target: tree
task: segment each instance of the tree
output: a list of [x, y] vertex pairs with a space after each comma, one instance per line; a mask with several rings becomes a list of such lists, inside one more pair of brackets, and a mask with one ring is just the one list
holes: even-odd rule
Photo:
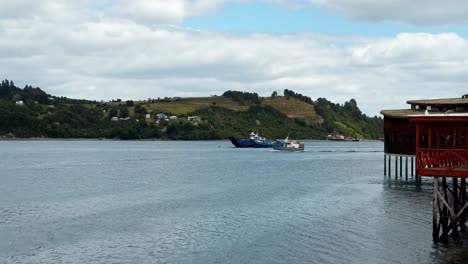
[[126, 103], [127, 108], [128, 107], [132, 107], [134, 104], [133, 100], [127, 100]]
[[109, 111], [109, 118], [116, 117], [117, 117], [118, 113], [118, 109], [116, 107], [112, 107]]
[[274, 91], [271, 96], [272, 97], [277, 97], [278, 95], [277, 91]]
[[147, 113], [147, 111], [145, 107], [143, 107], [139, 104], [135, 106], [135, 114], [140, 115], [146, 115]]
[[121, 118], [125, 118], [128, 117], [129, 113], [128, 108], [124, 106], [120, 108], [120, 116]]

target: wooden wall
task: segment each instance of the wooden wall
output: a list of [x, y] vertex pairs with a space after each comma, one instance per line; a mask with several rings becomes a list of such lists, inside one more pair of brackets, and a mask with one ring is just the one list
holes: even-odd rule
[[415, 124], [410, 123], [408, 119], [402, 119], [389, 117], [385, 116], [384, 119], [385, 149], [385, 153], [389, 154], [416, 155], [416, 133]]

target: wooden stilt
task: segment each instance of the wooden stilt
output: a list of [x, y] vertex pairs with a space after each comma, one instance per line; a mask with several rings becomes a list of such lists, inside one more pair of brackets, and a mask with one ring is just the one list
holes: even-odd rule
[[408, 157], [406, 157], [405, 164], [406, 164], [405, 167], [405, 180], [408, 181]]
[[458, 238], [460, 231], [464, 232], [466, 229], [465, 225], [468, 205], [466, 191], [466, 179], [461, 179], [459, 184], [458, 178], [452, 178], [452, 183], [449, 185], [446, 177], [441, 177], [441, 184], [439, 184], [439, 178], [434, 176], [433, 204], [432, 202], [433, 210], [433, 239], [435, 243], [442, 242], [447, 242], [449, 233], [450, 234]]
[[[460, 202], [459, 207], [462, 208], [468, 203], [467, 199], [466, 184], [466, 179], [464, 178], [463, 177], [460, 181]], [[460, 216], [459, 215], [460, 221], [460, 228], [462, 232], [466, 232], [466, 225], [465, 225], [467, 218], [467, 212], [466, 210], [462, 210], [460, 209], [461, 212], [459, 212]]]
[[433, 240], [435, 243], [439, 242], [439, 236], [440, 230], [438, 218], [438, 187], [438, 177], [434, 177], [433, 196], [432, 200], [433, 214]]
[[439, 191], [438, 194], [439, 198], [442, 203], [439, 208], [439, 212], [440, 218], [441, 223], [442, 233], [439, 238], [441, 242], [446, 243], [448, 242], [448, 208], [449, 206], [447, 202], [447, 189], [446, 178], [442, 176], [442, 185], [441, 194]]
[[400, 156], [400, 178], [402, 178], [403, 174], [402, 169], [403, 165], [402, 167], [403, 163], [403, 158], [404, 157]]
[[458, 186], [458, 178], [452, 178], [452, 192], [451, 194], [452, 198], [451, 209], [452, 207], [451, 214], [451, 220], [452, 218], [451, 227], [452, 235], [457, 238], [459, 237], [458, 230], [458, 226], [457, 215], [460, 208], [459, 207]]
[[414, 174], [414, 159], [415, 158], [411, 157], [411, 175], [413, 178]]
[[388, 155], [388, 176], [391, 177], [391, 155]]
[[384, 176], [388, 175], [387, 174], [387, 160], [386, 162], [387, 158], [387, 156], [388, 155], [384, 154]]
[[398, 156], [395, 156], [395, 181], [397, 179], [398, 175]]

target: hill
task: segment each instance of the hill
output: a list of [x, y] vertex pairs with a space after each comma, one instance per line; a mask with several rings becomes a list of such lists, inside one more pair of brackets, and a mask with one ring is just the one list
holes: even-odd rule
[[12, 81], [4, 80], [0, 87], [0, 136], [9, 137], [92, 138], [110, 138], [133, 139], [156, 138], [179, 139], [225, 139], [229, 136], [246, 137], [250, 132], [255, 131], [268, 138], [283, 138], [289, 133], [291, 137], [305, 139], [325, 139], [327, 135], [339, 133], [355, 138], [375, 139], [383, 135], [383, 122], [381, 118], [375, 117], [371, 118], [361, 113], [354, 99], [342, 105], [333, 103], [323, 98], [315, 100], [285, 89], [285, 96], [260, 97], [255, 93], [228, 91], [221, 96], [215, 96], [199, 98], [178, 98], [150, 99], [143, 101], [123, 101], [119, 99], [108, 102], [99, 102], [87, 100], [79, 100], [53, 96], [36, 87], [26, 86], [22, 89], [15, 86]]

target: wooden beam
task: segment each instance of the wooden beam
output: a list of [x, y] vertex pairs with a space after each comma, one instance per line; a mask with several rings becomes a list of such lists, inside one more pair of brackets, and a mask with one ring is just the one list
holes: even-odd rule
[[448, 170], [437, 168], [421, 168], [423, 169], [418, 169], [417, 172], [418, 176], [433, 177], [453, 177], [464, 178], [468, 178], [468, 170]]

